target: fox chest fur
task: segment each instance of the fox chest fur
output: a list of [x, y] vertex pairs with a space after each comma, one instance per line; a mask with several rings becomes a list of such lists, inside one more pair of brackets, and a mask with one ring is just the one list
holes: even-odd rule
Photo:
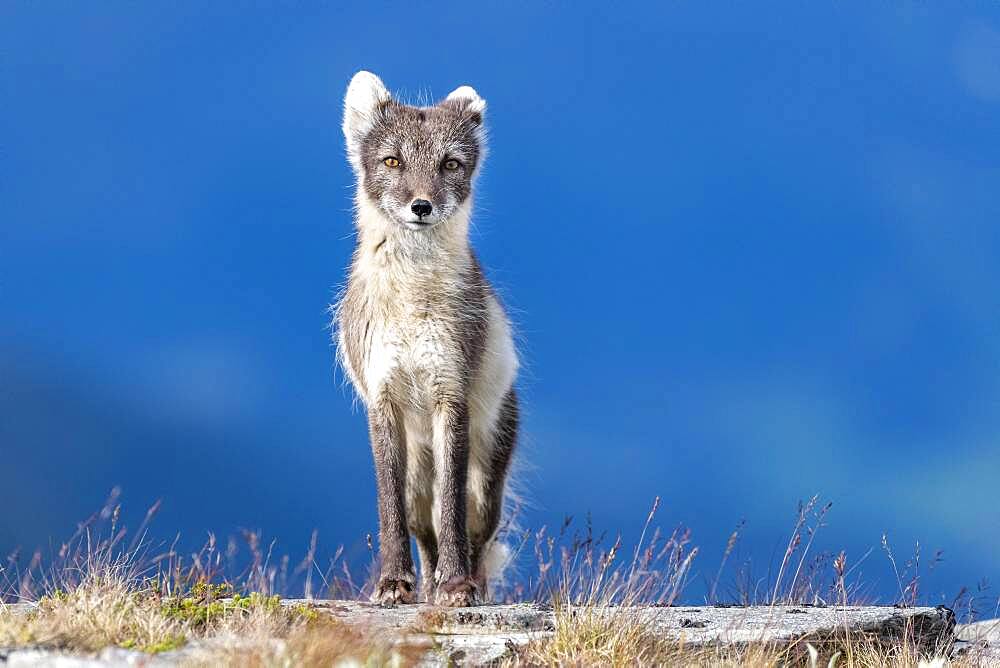
[[340, 315], [340, 333], [347, 369], [365, 404], [387, 399], [407, 410], [432, 411], [435, 401], [466, 396], [481, 364], [489, 317], [488, 300], [490, 295], [474, 258], [412, 257], [392, 245], [392, 241], [383, 241], [374, 248], [358, 248]]

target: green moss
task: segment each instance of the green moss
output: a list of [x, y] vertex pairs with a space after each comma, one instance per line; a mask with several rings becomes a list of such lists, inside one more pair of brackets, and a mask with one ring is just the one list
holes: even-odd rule
[[220, 594], [229, 594], [233, 588], [229, 585], [196, 585], [192, 590], [192, 595], [181, 598], [165, 599], [160, 606], [164, 616], [189, 622], [196, 628], [204, 627], [213, 619], [218, 619], [224, 615], [259, 610], [278, 612], [282, 606], [280, 596], [268, 596], [255, 592], [245, 595], [234, 593], [231, 598], [215, 598]]
[[179, 634], [175, 635], [169, 635], [153, 643], [146, 645], [140, 645], [138, 641], [134, 638], [129, 638], [119, 643], [118, 646], [125, 649], [138, 650], [150, 654], [155, 654], [163, 652], [172, 651], [182, 647], [187, 643], [187, 639], [184, 635]]
[[210, 600], [214, 599], [225, 598], [233, 594], [234, 588], [231, 584], [227, 583], [213, 584], [205, 582], [197, 582], [191, 589], [190, 596]]
[[181, 648], [186, 644], [187, 640], [183, 635], [175, 635], [173, 636], [168, 636], [156, 643], [143, 647], [142, 651], [152, 654], [175, 650]]
[[161, 608], [164, 615], [169, 618], [187, 621], [197, 627], [204, 626], [213, 617], [221, 616], [225, 610], [222, 602], [216, 601], [206, 603], [199, 599], [191, 597], [186, 597], [181, 599], [169, 599], [164, 601]]
[[312, 607], [304, 604], [297, 604], [290, 609], [291, 614], [310, 623], [316, 622], [321, 616], [319, 612]]
[[69, 594], [61, 589], [57, 588], [49, 594], [41, 597], [38, 602], [40, 610], [50, 608], [56, 604], [66, 602], [69, 598]]
[[234, 594], [231, 600], [233, 607], [243, 610], [262, 609], [271, 612], [275, 612], [281, 609], [281, 599], [278, 595], [268, 596], [255, 592], [253, 592], [246, 596], [242, 596], [239, 594]]

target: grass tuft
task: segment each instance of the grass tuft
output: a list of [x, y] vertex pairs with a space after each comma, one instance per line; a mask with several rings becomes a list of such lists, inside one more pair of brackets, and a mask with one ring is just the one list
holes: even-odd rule
[[[46, 567], [37, 552], [21, 572], [12, 558], [0, 573], [0, 648], [35, 647], [90, 654], [112, 646], [149, 653], [181, 652], [185, 665], [328, 665], [340, 663], [408, 665], [419, 661], [421, 649], [340, 622], [306, 605], [284, 606], [278, 594], [287, 590], [289, 574], [300, 577], [307, 597], [316, 592], [331, 598], [366, 598], [370, 577], [356, 584], [338, 549], [326, 570], [316, 567], [317, 536], [313, 533], [305, 560], [289, 570], [290, 558], [272, 559], [273, 548], [256, 533], [244, 533], [248, 556], [239, 574], [232, 576], [236, 543], [219, 550], [213, 535], [199, 552], [184, 558], [172, 548], [155, 556], [146, 546], [145, 532], [159, 505], [150, 509], [131, 542], [126, 542], [115, 490], [102, 510], [86, 521]], [[656, 633], [647, 614], [651, 607], [678, 603], [692, 574], [698, 550], [684, 526], [665, 534], [653, 526], [660, 499], [652, 504], [637, 544], [627, 551], [621, 537], [594, 533], [589, 518], [579, 531], [568, 516], [557, 531], [524, 532], [519, 552], [533, 554], [537, 570], [497, 591], [494, 598], [504, 602], [530, 601], [552, 604], [555, 614], [554, 634], [517, 650], [507, 663], [522, 665], [842, 666], [851, 668], [916, 666], [938, 660], [940, 665], [976, 665], [971, 658], [939, 662], [945, 648], [929, 652], [917, 647], [909, 633], [894, 643], [853, 635], [830, 639], [816, 646], [755, 643], [694, 648]], [[813, 543], [831, 507], [814, 497], [799, 505], [794, 527], [773, 579], [754, 579], [746, 567], [736, 570], [736, 588], [721, 597], [739, 604], [846, 604], [858, 602], [863, 588], [853, 573], [869, 554], [849, 563], [846, 554], [817, 554]], [[916, 605], [921, 575], [920, 550], [900, 568], [885, 537], [881, 543], [899, 584], [899, 603]], [[745, 528], [742, 521], [730, 536], [713, 581], [707, 585], [707, 604], [717, 604], [728, 562]], [[963, 592], [955, 599], [971, 616], [988, 594], [985, 582], [973, 592]], [[32, 611], [16, 613], [2, 601], [35, 601]], [[430, 609], [420, 619], [430, 629], [439, 620]], [[924, 566], [931, 569], [940, 557], [936, 554]]]

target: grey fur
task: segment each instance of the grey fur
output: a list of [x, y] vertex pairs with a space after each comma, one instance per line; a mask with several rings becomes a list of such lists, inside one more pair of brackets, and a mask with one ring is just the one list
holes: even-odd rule
[[[507, 474], [516, 440], [519, 415], [513, 385], [517, 364], [507, 319], [468, 242], [468, 221], [474, 181], [485, 152], [484, 103], [471, 88], [462, 87], [436, 106], [418, 108], [394, 102], [376, 76], [363, 72], [353, 77], [345, 102], [344, 130], [350, 159], [358, 181], [356, 221], [359, 236], [347, 287], [337, 307], [339, 357], [367, 409], [378, 490], [381, 572], [373, 599], [385, 605], [415, 601], [415, 578], [408, 535], [416, 537], [421, 564], [423, 597], [444, 605], [471, 605], [486, 594], [488, 556], [496, 544]], [[426, 217], [409, 213], [411, 200], [430, 200], [434, 211]]]

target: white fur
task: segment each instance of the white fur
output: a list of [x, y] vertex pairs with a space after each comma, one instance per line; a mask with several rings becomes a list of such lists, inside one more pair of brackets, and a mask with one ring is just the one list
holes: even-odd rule
[[462, 99], [467, 100], [467, 105], [470, 110], [482, 114], [486, 111], [486, 103], [472, 87], [467, 85], [463, 85], [451, 92], [445, 99], [451, 100]]
[[355, 170], [360, 170], [359, 154], [358, 152], [361, 139], [372, 127], [372, 113], [379, 105], [391, 99], [390, 94], [379, 77], [368, 71], [358, 71], [350, 81], [344, 103], [343, 131], [345, 135], [348, 158]]

